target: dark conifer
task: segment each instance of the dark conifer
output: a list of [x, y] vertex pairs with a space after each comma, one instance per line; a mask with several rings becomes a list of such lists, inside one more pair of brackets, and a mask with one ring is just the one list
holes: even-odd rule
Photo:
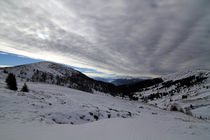
[[15, 91], [17, 90], [17, 86], [16, 79], [14, 74], [10, 73], [7, 77], [6, 79], [7, 87], [12, 90], [16, 90]]
[[23, 92], [29, 92], [29, 90], [25, 82], [21, 90]]

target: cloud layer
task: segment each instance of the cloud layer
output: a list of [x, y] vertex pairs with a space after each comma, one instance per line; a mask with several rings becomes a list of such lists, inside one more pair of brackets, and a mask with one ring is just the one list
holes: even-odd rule
[[47, 1], [39, 0], [21, 0], [17, 1], [11, 0], [0, 0], [0, 51], [12, 53], [40, 59], [53, 61], [78, 67], [87, 68], [106, 73], [121, 75], [146, 76], [160, 75], [181, 70], [187, 67], [195, 67], [210, 68], [210, 0], [113, 0], [52, 0]]

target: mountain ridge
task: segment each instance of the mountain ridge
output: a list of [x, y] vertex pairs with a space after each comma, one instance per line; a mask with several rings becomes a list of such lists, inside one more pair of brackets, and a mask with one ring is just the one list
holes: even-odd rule
[[78, 71], [64, 65], [46, 61], [42, 62], [35, 63], [22, 65], [11, 67], [2, 68], [0, 69], [7, 73], [12, 73], [16, 75], [16, 77], [26, 82], [28, 81], [33, 82], [41, 82], [50, 84], [54, 84], [58, 85], [72, 88], [82, 90], [82, 91], [93, 92], [94, 90], [103, 92], [108, 93], [106, 92], [113, 93], [113, 91], [107, 89], [113, 89], [114, 86], [112, 84], [99, 81], [93, 79]]

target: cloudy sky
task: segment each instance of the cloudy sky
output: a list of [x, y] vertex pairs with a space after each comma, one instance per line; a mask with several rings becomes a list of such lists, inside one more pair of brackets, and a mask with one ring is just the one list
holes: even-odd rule
[[0, 0], [0, 51], [19, 55], [37, 59], [52, 61], [90, 70], [89, 75], [97, 74], [102, 76], [109, 75], [153, 76], [161, 75], [182, 70], [182, 69], [195, 67], [210, 68], [210, 0], [50, 0], [46, 1], [42, 0]]

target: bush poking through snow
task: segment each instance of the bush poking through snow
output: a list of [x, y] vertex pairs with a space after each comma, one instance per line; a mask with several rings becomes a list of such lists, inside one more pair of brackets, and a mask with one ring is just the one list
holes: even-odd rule
[[97, 115], [94, 115], [94, 119], [97, 121], [99, 119]]
[[184, 108], [181, 108], [178, 104], [174, 103], [172, 106], [171, 104], [170, 111], [178, 111], [183, 113], [186, 112], [182, 109]]
[[17, 89], [17, 84], [16, 79], [14, 74], [10, 73], [7, 77], [5, 82], [7, 83], [7, 87], [11, 90], [12, 90], [16, 91]]
[[170, 111], [178, 111], [177, 107], [174, 105], [172, 105], [170, 109]]
[[187, 95], [182, 95], [182, 99], [186, 99], [187, 97]]
[[21, 90], [23, 92], [29, 92], [29, 90], [25, 82]]
[[84, 120], [85, 116], [86, 115], [82, 115], [81, 117], [80, 115], [80, 119]]

